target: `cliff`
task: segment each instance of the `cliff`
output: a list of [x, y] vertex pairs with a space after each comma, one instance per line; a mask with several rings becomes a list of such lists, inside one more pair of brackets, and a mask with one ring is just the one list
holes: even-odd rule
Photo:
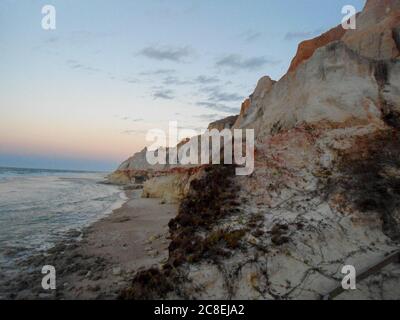
[[[276, 82], [267, 77], [261, 79], [252, 95], [243, 103], [241, 111], [232, 128], [254, 129], [256, 137], [255, 170], [250, 176], [235, 176], [232, 166], [208, 166], [196, 169], [194, 174], [185, 172], [183, 186], [173, 178], [163, 178], [169, 190], [178, 185], [180, 206], [178, 216], [169, 223], [171, 241], [168, 261], [160, 267], [138, 272], [132, 281], [132, 285], [121, 293], [121, 298], [132, 299], [163, 298], [218, 299], [320, 299], [339, 284], [343, 276], [340, 272], [342, 266], [350, 264], [361, 270], [369, 267], [400, 248], [400, 85], [400, 65], [399, 56], [400, 0], [368, 0], [364, 9], [357, 17], [357, 30], [344, 30], [339, 26], [316, 38], [301, 44], [287, 74]], [[358, 285], [358, 290], [342, 294], [339, 298], [400, 299], [400, 266], [394, 263]], [[154, 180], [146, 191], [147, 196], [158, 187]], [[166, 196], [155, 192], [154, 196]]]
[[215, 130], [221, 131], [225, 129], [231, 129], [237, 120], [238, 118], [238, 116], [231, 116], [226, 118], [210, 123], [207, 129], [210, 130], [217, 129]]

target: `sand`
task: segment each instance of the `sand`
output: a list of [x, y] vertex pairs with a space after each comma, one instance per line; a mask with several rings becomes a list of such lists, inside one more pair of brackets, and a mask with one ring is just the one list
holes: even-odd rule
[[[0, 284], [0, 297], [16, 299], [116, 299], [121, 289], [128, 286], [135, 272], [142, 269], [161, 264], [167, 259], [169, 242], [168, 237], [168, 223], [177, 213], [177, 205], [167, 204], [160, 204], [160, 199], [145, 199], [140, 197], [141, 190], [127, 191], [128, 200], [120, 209], [114, 210], [112, 214], [100, 220], [84, 230], [80, 240], [72, 240], [58, 244], [44, 255], [34, 256], [24, 263], [25, 270], [16, 279]], [[56, 290], [44, 291], [41, 286], [42, 276], [41, 271], [42, 265], [53, 265], [56, 269]]]

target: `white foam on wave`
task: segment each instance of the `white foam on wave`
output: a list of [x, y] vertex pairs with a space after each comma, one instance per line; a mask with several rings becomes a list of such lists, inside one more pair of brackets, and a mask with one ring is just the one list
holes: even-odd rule
[[104, 174], [94, 173], [86, 173], [66, 172], [46, 174], [42, 172], [36, 175], [29, 174], [7, 175], [6, 179], [0, 179], [0, 262], [21, 257], [17, 253], [15, 257], [6, 254], [15, 250], [25, 255], [48, 249], [61, 240], [72, 230], [81, 230], [85, 227], [104, 217], [123, 205], [128, 199], [120, 187], [98, 183], [104, 179]]

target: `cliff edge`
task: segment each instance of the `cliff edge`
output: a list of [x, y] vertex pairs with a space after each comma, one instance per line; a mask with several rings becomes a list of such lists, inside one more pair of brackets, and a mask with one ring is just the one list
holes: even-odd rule
[[[132, 285], [121, 293], [121, 298], [130, 299], [166, 298], [209, 299], [321, 299], [342, 281], [341, 267], [351, 264], [358, 270], [364, 270], [400, 248], [400, 63], [399, 56], [400, 0], [368, 0], [364, 10], [357, 15], [357, 30], [344, 30], [339, 26], [316, 38], [302, 43], [286, 75], [276, 82], [267, 77], [261, 79], [252, 95], [243, 103], [240, 114], [235, 120], [232, 128], [254, 129], [256, 138], [255, 171], [249, 176], [236, 176], [232, 166], [207, 166], [185, 171], [184, 193], [179, 197], [179, 215], [169, 222], [170, 240], [168, 261], [160, 267], [138, 272], [132, 281]], [[343, 293], [338, 299], [400, 299], [400, 264], [391, 264], [357, 285], [357, 290]], [[169, 189], [181, 184], [168, 180]], [[147, 194], [156, 188], [148, 187]]]

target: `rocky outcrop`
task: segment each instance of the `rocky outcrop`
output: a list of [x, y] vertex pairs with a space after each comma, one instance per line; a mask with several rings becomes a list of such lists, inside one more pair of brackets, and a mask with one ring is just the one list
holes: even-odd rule
[[238, 116], [232, 116], [210, 123], [207, 129], [210, 130], [217, 129], [215, 130], [221, 131], [225, 129], [231, 129], [237, 120]]
[[109, 183], [117, 184], [128, 185], [126, 184], [136, 183], [136, 179], [142, 181], [149, 178], [149, 176], [152, 176], [153, 171], [160, 171], [164, 170], [164, 166], [162, 165], [153, 166], [149, 165], [146, 159], [147, 148], [144, 148], [143, 150], [135, 154], [131, 157], [126, 160], [111, 174], [106, 178]]
[[357, 26], [355, 30], [350, 29], [346, 30], [340, 25], [313, 39], [305, 41], [299, 44], [297, 53], [290, 65], [289, 72], [295, 71], [299, 65], [313, 56], [316, 50], [326, 45], [335, 41], [342, 41], [351, 49], [359, 55], [363, 57], [376, 59], [378, 60], [395, 58], [399, 56], [398, 28], [400, 20], [400, 7], [398, 1], [392, 0], [368, 0], [364, 9], [357, 17]]
[[[169, 260], [161, 267], [139, 272], [132, 281], [132, 285], [121, 293], [122, 298], [259, 299], [319, 299], [339, 285], [343, 277], [340, 271], [344, 265], [351, 264], [358, 270], [366, 269], [400, 248], [400, 82], [400, 61], [398, 57], [398, 37], [400, 0], [368, 0], [364, 10], [358, 16], [358, 26], [356, 31], [345, 31], [339, 27], [301, 45], [288, 73], [276, 83], [267, 77], [260, 80], [254, 93], [243, 103], [241, 112], [233, 128], [254, 129], [256, 138], [255, 171], [249, 176], [235, 176], [232, 166], [206, 166], [193, 180], [188, 179], [177, 217], [170, 222]], [[376, 283], [367, 281], [360, 284], [360, 290], [345, 294], [341, 298], [400, 298], [400, 264], [394, 264], [375, 276], [390, 280], [388, 285], [376, 288]], [[173, 185], [176, 177], [165, 179], [165, 187], [160, 187], [161, 192]]]
[[357, 26], [356, 30], [348, 30], [342, 40], [347, 46], [356, 52], [361, 56], [378, 60], [385, 60], [398, 57], [400, 52], [398, 47], [397, 32], [400, 21], [400, 5], [398, 1], [392, 0], [375, 0], [368, 1], [364, 10], [357, 18]]
[[143, 190], [142, 197], [149, 198], [156, 198], [161, 199], [161, 203], [178, 203], [188, 195], [190, 188], [191, 181], [192, 181], [202, 174], [201, 167], [195, 169], [175, 171], [167, 174], [151, 178], [143, 183]]
[[342, 38], [346, 31], [340, 25], [311, 40], [307, 40], [299, 44], [298, 49], [296, 55], [292, 61], [289, 69], [289, 73], [295, 71], [300, 64], [312, 57], [316, 50], [334, 41], [338, 41]]
[[[127, 185], [132, 184], [140, 184], [149, 179], [154, 178], [168, 174], [174, 174], [177, 172], [191, 172], [192, 168], [197, 166], [187, 165], [183, 166], [179, 164], [172, 164], [168, 162], [164, 164], [149, 164], [146, 157], [148, 151], [145, 147], [142, 151], [136, 153], [125, 161], [112, 173], [107, 178], [107, 182], [113, 184]], [[173, 152], [178, 152], [191, 140], [189, 139], [184, 139], [174, 148]], [[169, 159], [169, 155], [171, 151], [171, 148], [163, 148], [167, 159]], [[161, 148], [154, 152], [156, 153], [161, 152]]]
[[[253, 101], [246, 115], [246, 119], [240, 124], [242, 128], [249, 127], [254, 128], [258, 137], [277, 133], [283, 130], [287, 130], [303, 122], [312, 123], [327, 121], [338, 123], [357, 121], [362, 122], [381, 121], [380, 90], [375, 74], [379, 68], [375, 61], [360, 57], [341, 42], [334, 42], [317, 50], [312, 58], [300, 65], [295, 73], [287, 75], [274, 85], [274, 90], [270, 91], [262, 98]], [[398, 86], [393, 82], [391, 86]]]
[[[258, 82], [256, 88], [249, 98], [245, 100], [242, 104], [241, 108], [240, 113], [233, 127], [236, 128], [240, 128], [245, 120], [247, 116], [249, 109], [252, 105], [257, 105], [257, 102], [262, 100], [266, 94], [268, 94], [272, 89], [276, 81], [272, 80], [269, 76], [263, 76]], [[257, 106], [253, 106], [254, 109]]]
[[[328, 121], [336, 123], [353, 122], [361, 122], [365, 123], [385, 121], [398, 111], [398, 60], [394, 59], [398, 54], [395, 35], [400, 25], [399, 14], [400, 16], [399, 0], [384, 1], [370, 0], [367, 4], [365, 10], [357, 15], [357, 29], [338, 32], [342, 27], [338, 27], [321, 36], [309, 41], [313, 48], [311, 56], [298, 53], [294, 60], [295, 66], [278, 82], [273, 86], [273, 90], [266, 90], [263, 97], [253, 99], [239, 127], [251, 127], [255, 129], [257, 136], [272, 134], [289, 129], [303, 122], [312, 123], [323, 121]], [[338, 33], [342, 36], [333, 36]], [[309, 57], [304, 59], [300, 56]]]

